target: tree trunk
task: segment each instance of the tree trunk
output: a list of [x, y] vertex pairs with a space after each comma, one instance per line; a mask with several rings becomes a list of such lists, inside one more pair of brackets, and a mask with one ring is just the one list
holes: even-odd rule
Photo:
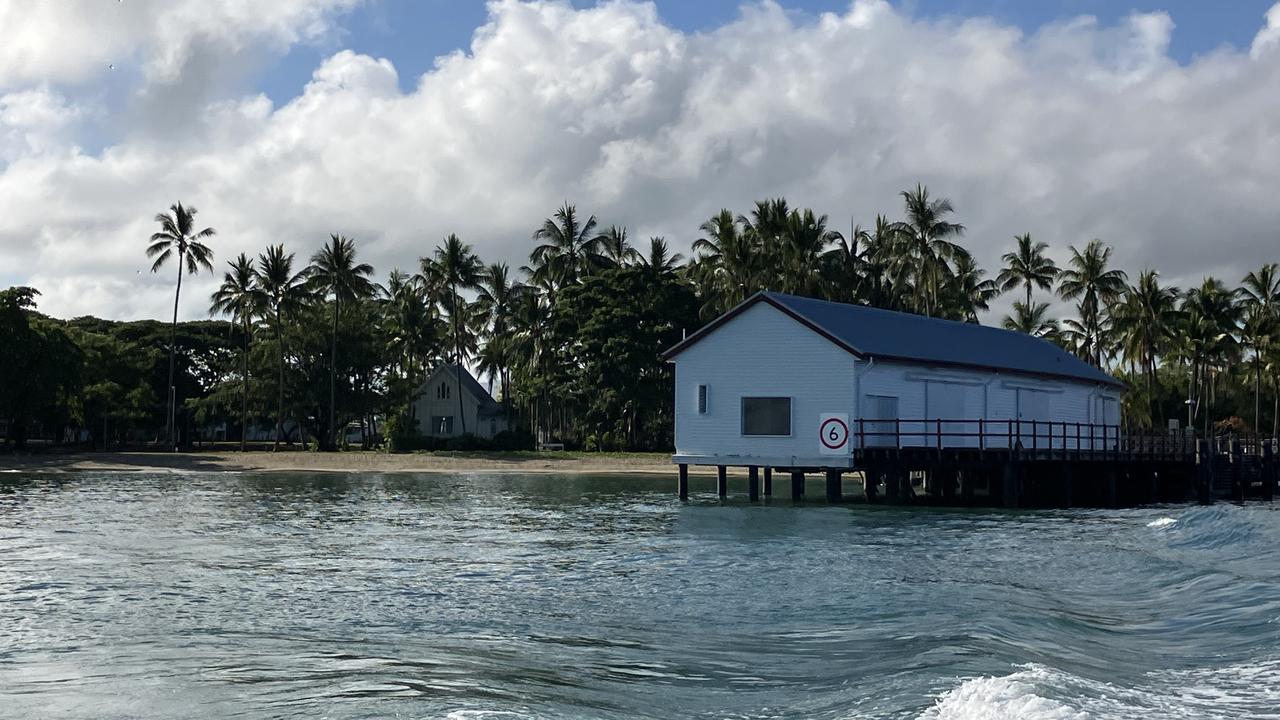
[[246, 451], [247, 419], [248, 415], [249, 380], [249, 359], [250, 329], [247, 317], [244, 327], [245, 334], [243, 360], [243, 381], [241, 426], [240, 449], [242, 453]]
[[1261, 392], [1260, 375], [1261, 371], [1260, 362], [1260, 355], [1258, 350], [1255, 346], [1254, 360], [1255, 378], [1255, 414], [1253, 427], [1256, 434], [1261, 435], [1262, 431], [1260, 425], [1261, 421], [1260, 410], [1260, 402]]
[[283, 344], [281, 318], [278, 305], [275, 312], [276, 337], [278, 346], [278, 400], [276, 420], [276, 429], [272, 451], [277, 452], [283, 431], [285, 361], [285, 350]]
[[461, 378], [462, 350], [460, 332], [460, 301], [455, 284], [450, 285], [453, 296], [453, 318], [455, 347], [456, 379], [458, 394], [458, 405], [459, 421], [462, 435], [466, 435], [466, 429], [462, 398]]
[[336, 409], [335, 398], [337, 356], [336, 351], [336, 346], [340, 307], [340, 301], [335, 291], [334, 304], [333, 327], [330, 364], [331, 362], [330, 403], [329, 432], [329, 449], [337, 449]]
[[166, 420], [167, 432], [167, 441], [172, 448], [173, 452], [177, 452], [176, 406], [176, 391], [174, 384], [176, 345], [176, 328], [184, 258], [183, 253], [179, 251], [177, 259], [178, 270], [172, 323], [171, 329], [169, 367], [168, 371], [168, 416]]

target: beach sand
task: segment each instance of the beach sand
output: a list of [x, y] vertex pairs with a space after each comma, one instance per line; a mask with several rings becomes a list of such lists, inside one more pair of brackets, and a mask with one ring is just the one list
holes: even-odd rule
[[392, 454], [369, 451], [353, 451], [328, 453], [293, 451], [250, 451], [243, 453], [233, 450], [220, 449], [210, 451], [177, 453], [147, 452], [74, 453], [50, 452], [0, 454], [0, 470], [57, 472], [94, 470], [137, 471], [171, 470], [175, 471], [332, 472], [423, 472], [616, 473], [677, 474], [666, 453], [599, 453], [549, 452], [535, 453], [457, 452]]

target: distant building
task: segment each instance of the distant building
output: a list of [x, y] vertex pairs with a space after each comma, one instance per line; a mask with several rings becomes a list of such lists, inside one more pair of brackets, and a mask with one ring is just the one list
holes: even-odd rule
[[1004, 447], [1105, 447], [1117, 443], [1122, 383], [1045, 340], [997, 328], [768, 292], [754, 295], [664, 353], [675, 369], [675, 462], [688, 464], [791, 467], [852, 467], [852, 449], [877, 446]]
[[[505, 410], [466, 369], [453, 364], [442, 364], [429, 374], [418, 390], [411, 407], [411, 414], [416, 420], [419, 432], [426, 436], [444, 438], [460, 436], [465, 433], [488, 439], [508, 429], [508, 420]], [[457, 384], [460, 376], [461, 387]]]

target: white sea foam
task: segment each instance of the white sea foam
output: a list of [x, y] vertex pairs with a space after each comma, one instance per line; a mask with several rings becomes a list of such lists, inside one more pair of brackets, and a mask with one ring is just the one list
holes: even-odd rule
[[1048, 679], [1050, 670], [1037, 666], [1029, 666], [1023, 670], [1004, 677], [991, 677], [971, 678], [939, 697], [935, 705], [920, 716], [920, 720], [1089, 720], [1089, 714], [1074, 709], [1060, 702], [1038, 694], [1038, 686]]
[[1160, 528], [1167, 527], [1176, 523], [1176, 519], [1168, 517], [1162, 517], [1147, 524], [1147, 527], [1154, 528]]
[[1140, 687], [1124, 687], [1074, 676], [1039, 665], [1028, 665], [1008, 676], [971, 678], [939, 696], [934, 705], [919, 716], [921, 720], [1204, 720], [1280, 719], [1280, 657], [1261, 661], [1185, 671], [1165, 671], [1150, 673]]

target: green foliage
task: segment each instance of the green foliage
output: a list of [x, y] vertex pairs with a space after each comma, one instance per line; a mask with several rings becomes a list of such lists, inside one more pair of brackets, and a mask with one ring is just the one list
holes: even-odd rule
[[60, 324], [35, 314], [37, 290], [17, 286], [0, 292], [0, 379], [0, 417], [8, 418], [8, 438], [21, 448], [25, 444], [33, 423], [55, 431], [80, 416], [83, 354]]

